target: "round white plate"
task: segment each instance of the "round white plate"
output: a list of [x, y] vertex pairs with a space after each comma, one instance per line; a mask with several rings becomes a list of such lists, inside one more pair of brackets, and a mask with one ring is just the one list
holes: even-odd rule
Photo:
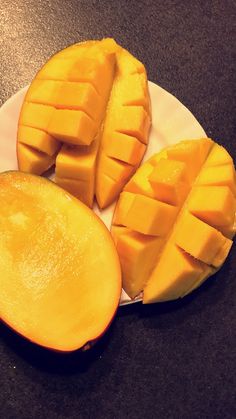
[[[196, 139], [206, 137], [206, 133], [193, 115], [178, 99], [156, 84], [149, 82], [149, 89], [152, 106], [152, 128], [150, 134], [149, 144], [144, 159], [145, 162], [151, 155], [158, 152], [163, 148], [169, 145], [174, 144], [183, 139]], [[25, 87], [9, 99], [0, 109], [0, 172], [8, 170], [18, 170], [16, 155], [16, 149], [17, 127], [19, 115], [22, 103], [28, 87]], [[110, 230], [112, 216], [114, 211], [115, 203], [101, 212], [96, 205], [94, 208], [95, 213], [100, 217]], [[131, 300], [126, 293], [122, 290], [120, 305], [130, 304], [141, 299]]]

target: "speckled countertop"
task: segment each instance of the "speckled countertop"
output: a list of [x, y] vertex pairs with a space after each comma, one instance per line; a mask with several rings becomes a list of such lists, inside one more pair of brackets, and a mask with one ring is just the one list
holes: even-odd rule
[[[143, 307], [139, 304], [119, 309], [118, 315], [109, 331], [96, 347], [86, 354], [76, 353], [64, 356], [50, 353], [26, 342], [4, 326], [0, 325], [0, 418], [12, 418], [116, 418], [221, 419], [236, 418], [236, 251], [234, 247], [224, 267], [198, 291], [180, 302]], [[90, 38], [113, 37], [137, 56], [145, 63], [150, 80], [156, 82], [179, 98], [194, 114], [210, 136], [226, 147], [236, 158], [235, 137], [235, 94], [236, 70], [235, 66], [236, 4], [234, 0], [194, 1], [172, 1], [168, 0], [124, 1], [0, 0], [0, 104], [20, 88], [30, 82], [35, 72], [51, 54], [71, 43]]]

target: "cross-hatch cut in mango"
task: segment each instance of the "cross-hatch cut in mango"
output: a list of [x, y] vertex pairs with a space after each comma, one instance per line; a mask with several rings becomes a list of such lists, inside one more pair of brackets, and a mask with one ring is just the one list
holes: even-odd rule
[[202, 284], [207, 278], [218, 270], [226, 259], [232, 245], [232, 239], [235, 233], [236, 202], [235, 197], [236, 185], [234, 165], [232, 159], [225, 149], [207, 138], [196, 140], [186, 140], [168, 148], [150, 158], [144, 165], [140, 167], [125, 187], [119, 198], [113, 218], [112, 233], [119, 254], [123, 275], [123, 287], [129, 296], [133, 298], [143, 293], [143, 302], [148, 303], [172, 300], [183, 297]]
[[31, 84], [24, 101], [19, 120], [17, 150], [19, 170], [40, 175], [55, 164], [56, 176], [54, 181], [91, 207], [95, 196], [100, 207], [104, 208], [114, 201], [124, 186], [140, 164], [147, 146], [151, 121], [151, 111], [145, 66], [110, 38], [99, 41], [89, 41], [71, 46], [53, 56], [40, 70]]

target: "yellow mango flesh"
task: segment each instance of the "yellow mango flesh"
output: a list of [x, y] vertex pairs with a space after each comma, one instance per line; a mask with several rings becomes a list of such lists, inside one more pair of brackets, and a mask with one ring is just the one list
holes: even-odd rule
[[151, 272], [151, 268], [155, 260], [158, 249], [162, 243], [162, 238], [142, 234], [127, 229], [127, 231], [120, 234], [116, 234], [117, 239], [116, 246], [118, 251], [121, 264], [121, 270], [125, 273], [123, 286], [130, 297], [133, 298], [139, 294], [143, 288], [143, 284], [148, 278]]
[[154, 198], [155, 194], [154, 189], [153, 189], [149, 180], [149, 177], [153, 171], [153, 167], [150, 163], [149, 161], [139, 168], [139, 169], [130, 180], [125, 187], [125, 191], [140, 194]]
[[180, 161], [177, 161], [165, 159], [161, 159], [158, 164], [158, 166], [154, 168], [150, 176], [149, 177], [149, 181], [153, 189], [155, 194], [155, 198], [163, 202], [165, 202], [171, 205], [177, 205], [182, 202], [186, 195], [189, 188], [189, 184], [186, 180], [186, 174], [187, 168], [186, 164]]
[[[112, 233], [115, 243], [119, 244], [118, 252], [122, 261], [124, 259], [122, 270], [124, 290], [133, 298], [132, 288], [143, 293], [143, 303], [172, 300], [183, 297], [199, 286], [223, 264], [232, 246], [232, 238], [235, 233], [236, 201], [232, 192], [235, 188], [234, 168], [231, 163], [225, 161], [226, 151], [208, 139], [201, 139], [192, 141], [185, 141], [167, 149], [149, 159], [135, 174], [130, 180], [121, 194], [114, 213]], [[124, 256], [133, 250], [133, 246], [130, 241], [124, 240], [124, 230], [120, 230], [126, 228], [130, 231], [149, 237], [154, 235], [161, 241], [152, 255], [152, 266], [148, 265], [148, 275], [139, 276], [136, 281], [137, 273]], [[212, 152], [214, 159], [217, 149], [217, 162], [225, 162], [212, 166], [208, 166]], [[209, 167], [211, 175], [208, 179], [206, 174]]]
[[94, 179], [92, 178], [87, 180], [79, 180], [71, 178], [64, 178], [56, 176], [55, 178], [55, 182], [66, 191], [77, 198], [90, 208], [92, 208], [93, 203], [94, 185]]
[[[123, 219], [123, 223], [122, 224], [138, 232], [145, 234], [157, 236], [164, 236], [168, 233], [170, 229], [173, 224], [177, 214], [177, 208], [173, 206], [167, 204], [153, 199], [145, 196], [136, 194], [131, 205]], [[160, 224], [160, 218], [162, 221]]]
[[53, 116], [48, 125], [47, 129], [49, 134], [61, 141], [76, 145], [90, 145], [94, 139], [97, 132], [97, 127], [92, 118], [88, 116], [85, 112], [78, 110], [54, 109]]
[[[196, 283], [205, 272], [202, 264], [201, 263], [185, 253], [174, 244], [171, 243], [166, 246], [158, 263], [152, 273], [147, 284], [144, 288], [143, 301], [145, 303], [159, 302], [177, 299], [178, 298], [185, 294], [186, 290], [187, 290]], [[206, 264], [206, 272], [209, 270]]]
[[48, 154], [49, 156], [53, 156], [55, 153], [59, 151], [60, 147], [60, 143], [54, 138], [44, 131], [38, 129], [20, 125], [18, 128], [18, 141], [19, 143], [27, 145], [38, 151]]
[[[30, 127], [42, 130], [48, 133], [48, 127], [51, 119], [54, 112], [54, 108], [51, 106], [46, 106], [39, 104], [24, 102], [22, 107], [20, 116], [19, 121], [19, 126], [22, 125], [28, 127]], [[30, 135], [27, 140], [30, 141]]]
[[98, 144], [97, 140], [87, 147], [85, 146], [83, 147], [64, 145], [60, 151], [57, 156], [56, 163], [56, 176], [82, 180], [88, 180], [92, 177], [95, 177], [95, 173], [96, 155]]
[[11, 328], [31, 341], [45, 347], [60, 351], [70, 351], [78, 349], [102, 335], [108, 327], [118, 306], [121, 290], [121, 278], [119, 261], [112, 238], [103, 224], [91, 210], [49, 180], [20, 172], [9, 172], [0, 174], [0, 248], [1, 252], [0, 281], [1, 294], [0, 305], [0, 317]]
[[36, 80], [31, 85], [29, 90], [26, 96], [26, 100], [35, 103], [50, 105], [58, 109], [69, 109], [82, 111], [95, 121], [96, 121], [99, 127], [101, 122], [101, 118], [105, 107], [102, 98], [95, 89], [92, 84], [84, 82], [83, 83], [77, 82], [65, 82], [50, 80]]
[[[178, 221], [175, 232], [175, 243], [183, 250], [199, 260], [215, 267], [219, 267], [225, 259], [232, 245], [232, 241], [223, 236], [218, 230], [205, 223], [194, 216], [187, 211], [184, 211]], [[225, 249], [227, 249], [227, 253], [225, 254]]]
[[36, 150], [24, 144], [18, 143], [17, 146], [17, 151], [18, 159], [21, 169], [23, 172], [39, 174], [46, 171], [54, 165], [56, 157], [55, 156], [51, 156]]
[[230, 189], [226, 186], [195, 186], [192, 192], [191, 196], [187, 205], [190, 212], [197, 217], [202, 220], [213, 226], [216, 226], [220, 229], [221, 226], [225, 226], [232, 225], [234, 220], [236, 207], [234, 197]]
[[89, 146], [85, 146], [83, 147], [64, 145], [57, 156], [56, 161], [56, 173], [55, 182], [90, 207], [92, 207], [95, 187], [95, 177], [96, 159], [98, 144], [98, 138]]
[[202, 186], [200, 185], [205, 185], [228, 186], [231, 190], [234, 195], [236, 195], [235, 182], [235, 171], [234, 167], [232, 163], [228, 164], [208, 167], [204, 167], [201, 172], [197, 180], [196, 184]]
[[[151, 118], [150, 102], [147, 81], [147, 76], [143, 64], [121, 47], [112, 39], [108, 38], [100, 41], [89, 41], [73, 45], [54, 55], [37, 74], [26, 95], [19, 121], [19, 126], [25, 126], [25, 131], [23, 140], [19, 128], [18, 142], [37, 150], [52, 155], [59, 151], [60, 143], [81, 147], [87, 147], [90, 154], [90, 146], [98, 139], [99, 143], [96, 149], [96, 156], [92, 153], [92, 159], [96, 159], [96, 168], [93, 175], [96, 179], [96, 186], [93, 193], [100, 207], [104, 208], [113, 202], [121, 191], [142, 160], [148, 141]], [[56, 179], [83, 180], [83, 167], [79, 165], [75, 168], [74, 162], [72, 158], [67, 163], [67, 173], [61, 173], [61, 168], [56, 169]], [[30, 134], [29, 128], [33, 128], [45, 134]], [[22, 170], [20, 163], [23, 160], [19, 158], [19, 169]], [[61, 157], [55, 162], [61, 165]], [[28, 167], [35, 167], [29, 162]], [[65, 185], [69, 181], [63, 180]]]
[[106, 137], [104, 141], [106, 144], [105, 152], [108, 157], [111, 157], [129, 164], [134, 166], [140, 163], [142, 159], [146, 149], [145, 145], [140, 142], [135, 138], [131, 136], [117, 132], [105, 133]]
[[227, 164], [233, 164], [233, 162], [232, 158], [229, 154], [226, 149], [219, 145], [220, 144], [215, 143], [212, 148], [211, 152], [208, 157], [205, 163], [205, 167], [221, 166]]

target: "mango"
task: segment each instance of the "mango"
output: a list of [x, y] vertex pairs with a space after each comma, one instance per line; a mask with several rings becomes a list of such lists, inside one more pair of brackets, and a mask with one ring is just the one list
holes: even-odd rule
[[22, 171], [31, 173], [40, 174], [46, 171], [54, 165], [55, 161], [55, 155], [53, 156], [43, 153], [24, 144], [18, 143], [17, 146], [17, 150], [18, 160]]
[[58, 351], [67, 352], [82, 348], [95, 341], [104, 333], [110, 324], [118, 307], [121, 290], [121, 278], [120, 265], [114, 244], [108, 231], [104, 225], [90, 209], [52, 182], [44, 178], [20, 172], [9, 172], [0, 174], [0, 248], [1, 252], [0, 281], [1, 296], [0, 301], [0, 316], [3, 321], [18, 333], [38, 345]]
[[[139, 295], [143, 288], [143, 283], [148, 279], [151, 272], [151, 268], [155, 260], [158, 249], [162, 244], [162, 239], [158, 237], [143, 234], [127, 229], [127, 232], [122, 231], [122, 233], [118, 235], [116, 229], [116, 235], [117, 239], [116, 246], [120, 258], [122, 273], [123, 271], [124, 281], [123, 285], [130, 297], [133, 298], [138, 295]], [[119, 228], [123, 227], [116, 227]]]
[[[198, 287], [222, 266], [232, 246], [232, 241], [236, 228], [236, 202], [234, 194], [236, 184], [232, 159], [224, 149], [209, 139], [187, 140], [168, 148], [153, 156], [143, 165], [137, 171], [127, 184], [116, 205], [112, 223], [112, 233], [121, 262], [124, 288], [131, 298], [143, 295], [143, 303], [150, 303], [171, 300], [184, 297]], [[156, 243], [150, 246], [150, 251], [138, 244], [143, 243]]]
[[34, 128], [21, 125], [19, 125], [18, 130], [18, 141], [20, 144], [24, 144], [31, 147], [36, 150], [47, 154], [50, 156], [52, 156], [58, 152], [60, 148], [61, 145], [59, 141], [58, 141], [53, 137], [44, 131], [39, 129]]
[[[151, 110], [146, 71], [143, 64], [120, 46], [112, 39], [108, 38], [100, 41], [87, 41], [70, 46], [56, 54], [40, 69], [28, 90], [20, 113], [18, 135], [18, 143], [26, 145], [34, 150], [47, 154], [51, 156], [59, 152], [59, 156], [56, 160], [56, 181], [63, 185], [81, 199], [92, 204], [95, 196], [100, 207], [104, 208], [114, 201], [139, 165], [144, 155], [148, 142], [151, 119]], [[93, 169], [91, 169], [93, 181], [89, 181], [89, 200], [85, 191], [83, 163], [78, 161], [80, 147], [82, 155], [86, 154], [88, 161], [90, 152]], [[65, 154], [65, 146], [60, 152], [61, 144], [65, 144], [69, 147], [77, 147], [76, 151], [70, 153], [70, 159]], [[19, 169], [23, 170], [21, 162], [27, 158], [25, 152], [23, 160], [19, 154], [23, 147], [19, 147], [18, 157]], [[33, 171], [36, 164], [30, 162], [23, 167]], [[43, 173], [44, 165], [41, 173], [37, 170], [37, 175]], [[87, 146], [87, 154], [83, 148]], [[26, 154], [30, 160], [31, 154]], [[92, 143], [97, 143], [95, 148]]]

